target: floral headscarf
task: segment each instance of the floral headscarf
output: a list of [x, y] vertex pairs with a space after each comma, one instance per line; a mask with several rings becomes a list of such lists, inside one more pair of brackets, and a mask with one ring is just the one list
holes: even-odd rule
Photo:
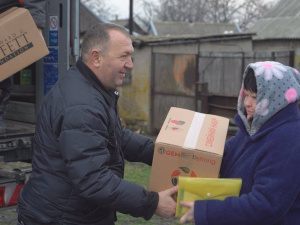
[[245, 109], [243, 101], [244, 101], [244, 92], [243, 83], [238, 100], [238, 112], [244, 122], [248, 132], [251, 135], [255, 134], [260, 127], [268, 120], [280, 110], [287, 106], [289, 104], [294, 102], [298, 100], [300, 95], [300, 73], [296, 69], [289, 67], [277, 62], [269, 61], [264, 62], [260, 62], [252, 63], [248, 65], [243, 76], [243, 81], [246, 75], [249, 68], [253, 69], [255, 74], [257, 86], [257, 103], [255, 112], [251, 126], [248, 122], [246, 117], [244, 113]]

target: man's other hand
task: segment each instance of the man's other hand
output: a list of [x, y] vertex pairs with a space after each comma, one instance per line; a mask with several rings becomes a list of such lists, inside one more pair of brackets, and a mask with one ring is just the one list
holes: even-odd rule
[[169, 218], [174, 216], [176, 211], [176, 202], [172, 196], [176, 194], [178, 191], [178, 186], [176, 186], [169, 189], [159, 192], [159, 199], [158, 206], [155, 213], [157, 215], [164, 218]]

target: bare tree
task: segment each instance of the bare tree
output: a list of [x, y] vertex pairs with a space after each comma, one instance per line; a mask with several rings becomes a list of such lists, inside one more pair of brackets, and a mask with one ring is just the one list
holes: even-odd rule
[[113, 13], [113, 9], [112, 9], [105, 4], [106, 1], [104, 0], [79, 0], [92, 10], [95, 14], [99, 16], [100, 14], [103, 19], [109, 19]]
[[205, 21], [208, 22], [220, 23], [221, 22], [226, 23], [230, 22], [231, 19], [233, 15], [241, 9], [242, 9], [244, 5], [244, 1], [234, 0], [211, 0], [209, 1], [208, 2], [208, 7], [206, 11]]
[[261, 0], [250, 0], [252, 1], [247, 1], [244, 7], [233, 15], [232, 17], [232, 21], [236, 21], [239, 25], [242, 30], [247, 30], [245, 29], [249, 28], [254, 25], [254, 23], [264, 16], [269, 9], [278, 1], [276, 0], [271, 3], [262, 3]]
[[250, 26], [263, 16], [265, 12], [267, 12], [270, 7], [275, 4], [278, 0], [274, 0], [270, 3], [260, 0], [160, 0], [160, 3], [157, 5], [152, 5], [151, 1], [147, 0], [140, 0], [143, 1], [145, 6], [148, 4], [148, 6], [143, 10], [147, 10], [151, 8], [151, 19], [166, 21], [202, 22], [227, 23], [237, 23], [243, 31]]
[[134, 4], [136, 4], [142, 9], [140, 12], [136, 13], [134, 11], [134, 17], [136, 21], [138, 21], [146, 27], [148, 26], [150, 20], [153, 20], [154, 16], [154, 8], [158, 7], [155, 3], [144, 0], [136, 0]]
[[156, 17], [158, 20], [167, 21], [179, 21], [188, 22], [203, 21], [205, 13], [204, 11], [207, 7], [207, 0], [161, 0], [159, 6], [154, 8], [154, 12]]

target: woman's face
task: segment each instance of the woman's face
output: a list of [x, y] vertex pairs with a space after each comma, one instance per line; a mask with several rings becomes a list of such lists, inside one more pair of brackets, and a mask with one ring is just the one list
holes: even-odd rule
[[247, 115], [247, 119], [248, 121], [253, 118], [253, 116], [255, 112], [257, 100], [256, 99], [257, 94], [253, 92], [248, 90], [244, 90], [244, 106], [246, 110]]

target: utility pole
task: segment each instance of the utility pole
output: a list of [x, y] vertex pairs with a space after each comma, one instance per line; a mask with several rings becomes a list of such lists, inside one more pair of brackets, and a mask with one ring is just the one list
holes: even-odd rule
[[130, 0], [129, 11], [129, 32], [131, 36], [133, 33], [133, 0]]

